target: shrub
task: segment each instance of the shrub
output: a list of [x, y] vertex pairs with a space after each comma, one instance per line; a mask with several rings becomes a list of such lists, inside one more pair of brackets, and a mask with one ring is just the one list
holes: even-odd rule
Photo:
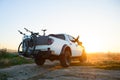
[[15, 65], [19, 65], [29, 63], [33, 63], [33, 61], [34, 60], [30, 59], [29, 60], [23, 57], [21, 57], [14, 53], [10, 53], [5, 50], [0, 50], [0, 68], [11, 66]]
[[0, 49], [0, 59], [4, 57], [6, 55], [7, 51], [7, 49]]

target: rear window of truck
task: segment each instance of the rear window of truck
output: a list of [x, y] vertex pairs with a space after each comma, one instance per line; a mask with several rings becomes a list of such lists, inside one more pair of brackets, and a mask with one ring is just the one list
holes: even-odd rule
[[51, 34], [48, 36], [52, 36], [60, 39], [65, 40], [65, 36], [62, 34]]

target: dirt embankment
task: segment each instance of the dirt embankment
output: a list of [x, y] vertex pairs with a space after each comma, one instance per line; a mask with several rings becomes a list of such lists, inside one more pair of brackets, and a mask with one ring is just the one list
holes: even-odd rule
[[9, 68], [1, 69], [0, 70], [0, 74], [1, 80], [7, 80], [5, 79], [10, 80], [120, 80], [120, 70], [110, 70], [98, 69], [88, 66], [75, 66], [73, 65], [67, 68], [64, 68], [60, 66], [59, 62], [56, 61], [54, 62], [47, 61], [44, 65], [40, 67], [35, 64], [29, 64], [13, 66]]

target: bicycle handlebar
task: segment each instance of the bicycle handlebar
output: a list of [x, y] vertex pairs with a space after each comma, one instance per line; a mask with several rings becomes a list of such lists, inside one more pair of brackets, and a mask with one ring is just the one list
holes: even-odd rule
[[34, 33], [26, 28], [23, 28], [28, 32], [29, 32], [33, 34]]
[[23, 35], [27, 35], [19, 30], [18, 31], [19, 33]]
[[[31, 31], [26, 28], [24, 28], [26, 31], [31, 33], [31, 35], [39, 35], [39, 33], [35, 33]], [[19, 30], [18, 31], [19, 33], [23, 35], [27, 35]]]

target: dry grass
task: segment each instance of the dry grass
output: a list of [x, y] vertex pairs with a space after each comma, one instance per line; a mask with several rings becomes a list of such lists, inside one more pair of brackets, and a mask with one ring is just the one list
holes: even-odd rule
[[[73, 62], [72, 61], [71, 66], [93, 66], [97, 68], [106, 69], [113, 69], [120, 70], [120, 53], [90, 53], [92, 54], [87, 54], [87, 61], [85, 63]], [[5, 67], [16, 65], [24, 64], [29, 63], [33, 63], [33, 60], [28, 60], [24, 58], [20, 57], [16, 54], [12, 54], [7, 52], [6, 49], [2, 49], [1, 51], [0, 49], [0, 68]], [[60, 67], [55, 67], [58, 68], [62, 68]]]
[[23, 57], [21, 57], [14, 53], [6, 52], [8, 51], [3, 49], [1, 50], [0, 51], [0, 68], [3, 68], [15, 65], [27, 64], [28, 63], [33, 63], [33, 60], [30, 60], [29, 58], [29, 60]]
[[87, 54], [87, 61], [84, 63], [79, 63], [81, 64], [75, 63], [70, 64], [73, 66], [92, 66], [98, 68], [105, 69], [109, 69], [120, 70], [120, 53], [90, 53], [92, 54]]

